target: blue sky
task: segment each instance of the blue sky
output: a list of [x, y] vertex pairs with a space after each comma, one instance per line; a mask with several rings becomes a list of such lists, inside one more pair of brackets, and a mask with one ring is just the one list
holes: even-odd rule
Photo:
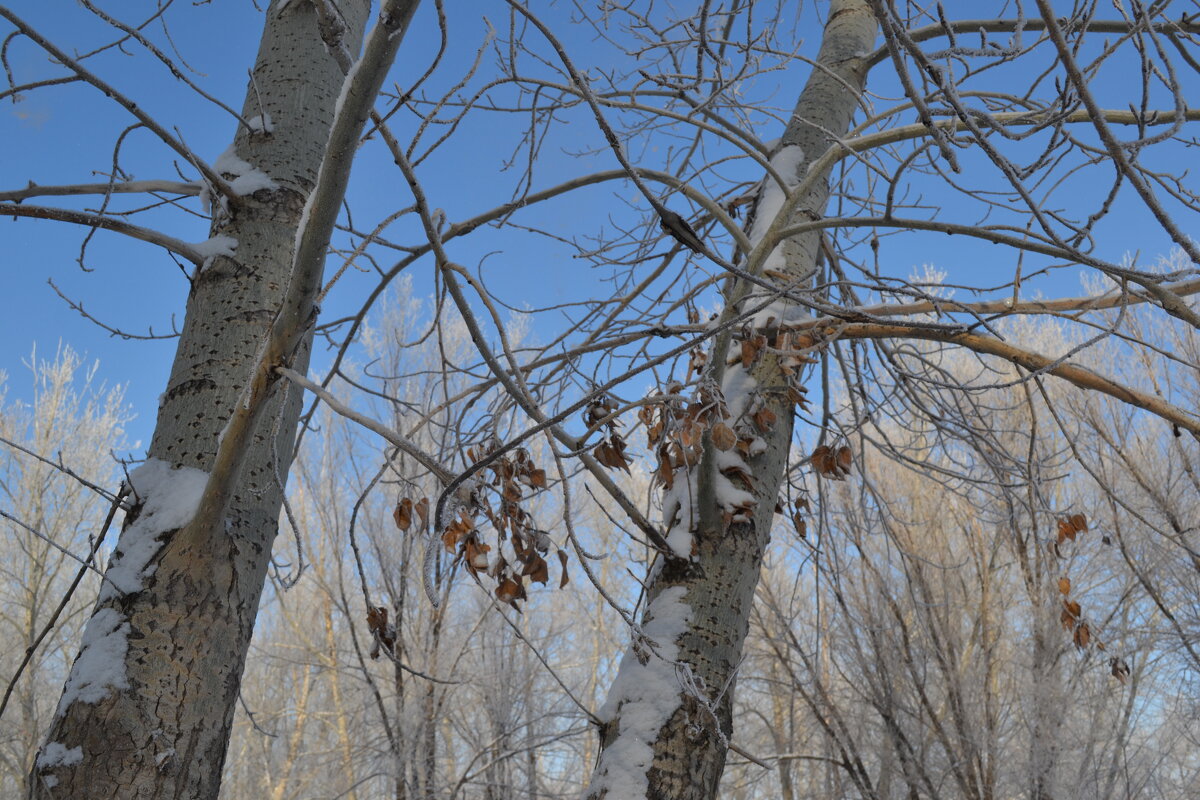
[[[101, 361], [101, 378], [125, 385], [136, 415], [129, 438], [148, 445], [158, 395], [166, 384], [174, 341], [121, 341], [75, 313], [48, 285], [48, 279], [102, 321], [137, 334], [166, 332], [181, 321], [188, 284], [182, 272], [161, 249], [100, 231], [88, 243], [84, 272], [76, 262], [85, 231], [73, 225], [24, 220], [1, 220], [7, 299], [0, 320], [0, 368], [9, 373], [9, 398], [29, 396], [23, 363], [34, 349], [49, 357], [60, 342]], [[4, 102], [0, 114], [0, 136], [12, 156], [0, 162], [0, 189], [19, 188], [31, 180], [41, 184], [91, 182], [111, 163], [114, 139], [131, 121], [124, 111], [89, 86], [64, 86], [32, 91], [20, 103]], [[571, 247], [511, 229], [485, 229], [454, 244], [452, 256], [473, 269], [481, 264], [489, 283], [505, 301], [517, 307], [580, 300], [606, 289], [600, 275], [572, 256]], [[450, 143], [420, 168], [432, 205], [446, 209], [450, 220], [462, 219], [507, 199], [518, 166], [501, 171], [526, 125], [520, 116], [480, 111], [466, 120]], [[169, 11], [171, 42], [155, 31], [155, 41], [174, 48], [191, 69], [190, 77], [228, 105], [240, 107], [261, 26], [261, 13], [245, 0], [218, 0], [204, 5], [178, 2]], [[131, 45], [132, 56], [115, 49], [88, 61], [92, 69], [151, 111], [199, 153], [214, 159], [227, 145], [236, 127], [231, 117], [181, 85], [165, 68]], [[998, 248], [936, 233], [887, 242], [887, 271], [907, 276], [927, 263], [948, 271], [951, 283], [999, 284], [1012, 275], [1014, 257]], [[646, 209], [630, 188], [606, 185], [572, 195], [571, 201], [535, 209], [530, 218], [564, 238], [591, 236], [610, 218], [627, 225]], [[581, 145], [596, 146], [600, 137], [586, 115], [567, 116], [546, 143], [533, 182], [536, 188], [617, 164], [608, 152], [579, 155]], [[22, 0], [9, 7], [71, 52], [82, 52], [113, 37], [78, 4]], [[374, 151], [366, 147], [349, 195], [362, 228], [410, 201], [400, 174]], [[1098, 254], [1115, 262], [1135, 251], [1154, 256], [1170, 249], [1165, 238], [1127, 191], [1119, 201], [1122, 211], [1098, 230]], [[474, 3], [451, 9], [451, 41], [446, 63], [467, 64], [484, 37], [481, 9], [499, 29], [507, 25], [504, 4]], [[618, 55], [586, 26], [571, 22], [571, 7], [559, 4], [545, 13], [583, 68], [617, 66]], [[402, 47], [393, 77], [402, 85], [429, 62], [439, 44], [432, 3], [424, 3]], [[131, 133], [122, 150], [122, 165], [137, 178], [176, 178], [174, 157], [146, 131]], [[805, 72], [793, 69], [759, 77], [748, 90], [790, 107]], [[326, 303], [325, 320], [352, 311], [374, 278], [350, 271]], [[208, 237], [205, 219], [172, 211], [145, 215], [139, 224], [159, 224], [171, 234], [194, 242]], [[19, 80], [59, 73], [29, 42], [16, 42], [8, 54]], [[1136, 74], [1116, 63], [1102, 74], [1097, 93], [1123, 108], [1136, 87]], [[1105, 188], [1103, 167], [1094, 174], [1074, 176], [1058, 191], [1085, 198]], [[869, 86], [880, 106], [901, 94], [886, 65], [878, 67]], [[1040, 286], [1047, 295], [1079, 292], [1076, 270], [1065, 270]], [[1037, 65], [1025, 64], [996, 73], [994, 85], [1006, 87], [1037, 72]], [[556, 324], [570, 324], [558, 313], [537, 320], [534, 334], [549, 339]], [[797, 22], [797, 32], [812, 31], [802, 51], [809, 53], [819, 37], [809, 10]], [[148, 2], [109, 4], [125, 20], [141, 18]], [[417, 294], [430, 291], [430, 272], [427, 263], [412, 272]], [[958, 14], [982, 13], [992, 5], [972, 2], [954, 6]], [[960, 154], [965, 167], [988, 169], [978, 152]], [[779, 136], [780, 126], [764, 122], [757, 134], [764, 140]], [[931, 202], [945, 202], [934, 184], [925, 187]], [[1168, 158], [1192, 157], [1178, 149], [1165, 151]], [[314, 363], [319, 371], [325, 357], [318, 351]], [[485, 58], [478, 84], [491, 66]]]

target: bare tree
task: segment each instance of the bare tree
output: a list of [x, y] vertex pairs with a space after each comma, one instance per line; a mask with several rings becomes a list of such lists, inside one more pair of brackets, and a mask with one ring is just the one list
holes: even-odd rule
[[[64, 680], [70, 665], [67, 651], [82, 630], [86, 600], [96, 591], [99, 559], [81, 565], [72, 555], [96, 555], [106, 510], [116, 508], [102, 487], [111, 484], [116, 467], [109, 454], [122, 446], [123, 426], [128, 419], [121, 388], [107, 388], [100, 382], [97, 365], [85, 366], [80, 356], [65, 346], [49, 361], [32, 352], [28, 361], [33, 393], [28, 405], [6, 399], [0, 412], [0, 434], [6, 447], [0, 473], [3, 501], [4, 580], [2, 584], [4, 640], [10, 644], [0, 656], [5, 682], [0, 699], [0, 792], [17, 796], [41, 745], [41, 737], [54, 711], [56, 684]], [[0, 378], [0, 399], [13, 380]]]

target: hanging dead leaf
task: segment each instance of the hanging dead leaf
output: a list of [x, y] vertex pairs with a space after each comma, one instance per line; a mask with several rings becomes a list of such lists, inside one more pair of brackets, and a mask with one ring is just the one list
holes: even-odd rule
[[704, 426], [690, 418], [686, 418], [680, 426], [679, 435], [681, 444], [687, 448], [693, 447], [700, 443], [702, 435], [704, 430]]
[[400, 500], [395, 507], [393, 514], [393, 518], [398, 529], [403, 532], [407, 532], [411, 526], [412, 520], [413, 503], [411, 499], [406, 497]]
[[569, 583], [569, 575], [567, 569], [568, 554], [561, 549], [557, 549], [557, 553], [561, 566], [561, 574], [559, 588], [562, 589]]
[[510, 578], [506, 578], [500, 582], [495, 591], [495, 595], [499, 600], [517, 608], [516, 601], [526, 599], [527, 595], [523, 585], [517, 581]]
[[672, 466], [670, 457], [666, 448], [662, 447], [656, 453], [657, 466], [655, 472], [655, 478], [664, 485], [667, 490], [672, 488], [674, 480], [674, 470]]
[[746, 339], [742, 339], [740, 348], [741, 362], [743, 369], [749, 369], [753, 363], [758, 353], [758, 349], [753, 341]]
[[774, 426], [777, 421], [777, 416], [771, 409], [764, 405], [753, 414], [753, 420], [755, 424], [761, 432], [767, 432]]
[[1075, 541], [1077, 534], [1086, 531], [1088, 527], [1086, 516], [1082, 514], [1075, 514], [1068, 517], [1060, 518], [1058, 522], [1057, 540], [1060, 545], [1067, 539]]
[[489, 560], [487, 554], [491, 550], [491, 546], [485, 543], [479, 542], [475, 537], [471, 537], [466, 542], [464, 548], [464, 560], [468, 569], [474, 574], [487, 569]]
[[1075, 628], [1074, 639], [1074, 644], [1079, 649], [1083, 649], [1087, 647], [1091, 639], [1090, 628], [1086, 622], [1082, 622]]
[[426, 530], [428, 527], [430, 502], [428, 497], [423, 497], [415, 504], [415, 510], [419, 518], [421, 530]]
[[378, 659], [381, 646], [390, 654], [394, 652], [395, 640], [395, 627], [388, 624], [388, 609], [383, 606], [367, 607], [367, 620], [368, 628], [374, 640], [370, 653], [371, 659]]
[[789, 402], [803, 410], [807, 408], [807, 401], [805, 392], [803, 388], [788, 384], [787, 389], [787, 394]]
[[547, 563], [544, 558], [537, 556], [524, 566], [523, 575], [528, 575], [532, 581], [537, 582], [543, 585], [547, 584], [549, 575]]
[[817, 474], [822, 476], [840, 480], [849, 474], [852, 463], [852, 454], [848, 446], [834, 448], [827, 445], [821, 445], [814, 450], [809, 460]]
[[733, 430], [729, 426], [722, 422], [718, 422], [711, 428], [711, 436], [713, 444], [718, 450], [727, 451], [734, 447], [737, 442], [737, 437]]
[[622, 437], [613, 432], [607, 440], [601, 442], [594, 448], [593, 453], [598, 462], [607, 467], [621, 469], [630, 472], [629, 466], [632, 462], [624, 455], [626, 445]]
[[1058, 578], [1058, 588], [1061, 594], [1068, 595], [1071, 589], [1071, 582], [1069, 578], [1065, 576]]
[[661, 439], [663, 428], [663, 421], [657, 420], [647, 427], [647, 444], [652, 447], [657, 445]]

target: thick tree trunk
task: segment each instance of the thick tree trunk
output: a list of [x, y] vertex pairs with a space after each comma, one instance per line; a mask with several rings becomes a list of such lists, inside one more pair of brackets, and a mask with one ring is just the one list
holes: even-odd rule
[[[106, 587], [94, 611], [70, 681], [28, 786], [31, 798], [216, 798], [244, 663], [271, 554], [299, 411], [299, 394], [277, 386], [249, 447], [223, 522], [177, 546], [169, 546], [174, 530], [158, 533], [146, 559], [154, 572], [134, 571], [139, 580]], [[233, 257], [219, 257], [195, 275], [171, 378], [162, 398], [149, 456], [176, 467], [210, 470], [224, 426], [238, 405], [291, 280], [297, 231], [307, 198], [316, 184], [345, 75], [323, 43], [313, 4], [296, 1], [270, 8], [243, 114], [248, 119], [270, 114], [270, 132], [237, 131], [235, 155], [266, 175], [274, 185], [257, 189], [226, 215], [215, 209], [213, 234], [232, 237], [237, 243]], [[358, 52], [370, 0], [338, 2], [347, 29], [342, 34], [350, 53]], [[149, 544], [136, 525], [126, 525], [108, 574], [128, 566]], [[307, 338], [298, 352], [301, 371], [307, 354]], [[222, 160], [232, 175], [246, 168]]]
[[[773, 356], [763, 356], [747, 370], [735, 363], [723, 377], [724, 399], [735, 411], [728, 425], [748, 430], [750, 409], [767, 406], [778, 420], [762, 437], [766, 448], [746, 461], [756, 503], [751, 521], [722, 524], [723, 498], [705, 490], [703, 476], [698, 481], [698, 524], [691, 532], [692, 558], [662, 558], [651, 575], [643, 631], [648, 642], [638, 642], [625, 657], [618, 680], [602, 713], [601, 752], [587, 797], [596, 799], [707, 800], [716, 796], [730, 737], [733, 687], [779, 489], [787, 467], [793, 427], [793, 405], [784, 390], [789, 378]], [[878, 29], [867, 0], [835, 0], [831, 5], [818, 59], [780, 144], [788, 149], [786, 180], [799, 184], [810, 165], [847, 132], [865, 83], [867, 62]], [[771, 269], [784, 272], [794, 281], [807, 281], [816, 270], [820, 238], [814, 233], [794, 237], [782, 243], [772, 258]], [[791, 218], [804, 221], [824, 212], [829, 193], [827, 174], [810, 181]], [[710, 376], [720, 383], [729, 354], [727, 347], [709, 358]], [[736, 287], [729, 295], [744, 308], [763, 299]], [[769, 187], [760, 194], [757, 215], [767, 214]], [[784, 303], [775, 303], [769, 311], [779, 320], [790, 312]], [[716, 458], [709, 443], [704, 461]], [[653, 691], [656, 680], [665, 691]], [[717, 470], [702, 463], [699, 470]], [[650, 719], [657, 731], [646, 729]]]

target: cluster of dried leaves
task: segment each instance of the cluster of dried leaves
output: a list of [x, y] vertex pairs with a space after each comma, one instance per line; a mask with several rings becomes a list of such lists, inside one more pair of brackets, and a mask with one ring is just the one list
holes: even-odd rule
[[381, 649], [391, 656], [395, 656], [395, 642], [397, 634], [394, 624], [388, 622], [389, 613], [387, 608], [382, 606], [368, 607], [367, 614], [368, 629], [373, 638], [370, 654], [371, 659], [378, 659]]
[[808, 459], [814, 470], [820, 476], [842, 481], [850, 472], [853, 461], [852, 453], [849, 447], [845, 445], [837, 446], [821, 445], [814, 450]]
[[742, 367], [748, 370], [766, 354], [774, 354], [781, 372], [787, 377], [787, 388], [792, 397], [792, 402], [804, 407], [805, 403], [805, 389], [799, 381], [799, 371], [803, 365], [817, 363], [813, 354], [818, 344], [811, 334], [782, 329], [776, 333], [773, 344], [768, 347], [768, 335], [745, 329], [740, 338], [740, 353], [730, 361], [730, 365], [740, 361]]
[[[441, 540], [447, 552], [455, 556], [454, 564], [460, 564], [474, 576], [486, 575], [496, 580], [496, 598], [520, 610], [517, 602], [526, 599], [526, 579], [546, 585], [549, 579], [549, 567], [545, 557], [553, 545], [548, 533], [536, 527], [534, 518], [522, 505], [547, 485], [546, 472], [537, 466], [526, 448], [519, 448], [492, 459], [486, 468], [491, 474], [490, 482], [481, 481], [475, 485], [453, 519], [441, 534]], [[419, 520], [421, 532], [428, 528], [429, 498], [423, 498], [415, 503], [409, 498], [402, 498], [396, 506], [394, 518], [399, 529], [407, 533], [412, 526], [414, 512]], [[484, 541], [479, 526], [481, 519], [491, 523], [499, 542], [511, 541], [511, 551], [507, 557], [497, 544], [497, 552], [492, 556], [493, 545]], [[484, 459], [498, 448], [498, 442], [494, 441], [487, 445], [468, 449], [467, 457], [474, 462]], [[561, 569], [559, 588], [568, 584], [567, 554], [556, 547]], [[368, 624], [374, 633], [377, 628], [368, 611]], [[489, 487], [496, 498], [496, 506], [489, 502]], [[386, 624], [386, 610], [382, 618]]]
[[622, 469], [629, 473], [629, 467], [632, 462], [626, 454], [627, 444], [622, 436], [618, 431], [620, 424], [615, 414], [617, 407], [615, 403], [605, 395], [600, 395], [583, 411], [583, 422], [590, 430], [598, 428], [604, 432], [600, 441], [593, 449], [593, 455], [600, 464], [611, 469]]
[[[1062, 597], [1063, 610], [1060, 615], [1060, 621], [1064, 630], [1070, 635], [1077, 649], [1083, 650], [1091, 646], [1102, 652], [1107, 651], [1104, 643], [1094, 632], [1083, 616], [1081, 604], [1071, 598], [1072, 582], [1068, 576], [1064, 575], [1058, 579], [1058, 589]], [[1077, 537], [1090, 529], [1085, 515], [1077, 513], [1068, 517], [1059, 518], [1057, 529], [1057, 536], [1052, 548], [1056, 555], [1062, 557], [1061, 546], [1067, 541], [1076, 542]], [[1124, 685], [1130, 674], [1130, 668], [1126, 660], [1120, 657], [1114, 656], [1109, 658], [1110, 673]]]

